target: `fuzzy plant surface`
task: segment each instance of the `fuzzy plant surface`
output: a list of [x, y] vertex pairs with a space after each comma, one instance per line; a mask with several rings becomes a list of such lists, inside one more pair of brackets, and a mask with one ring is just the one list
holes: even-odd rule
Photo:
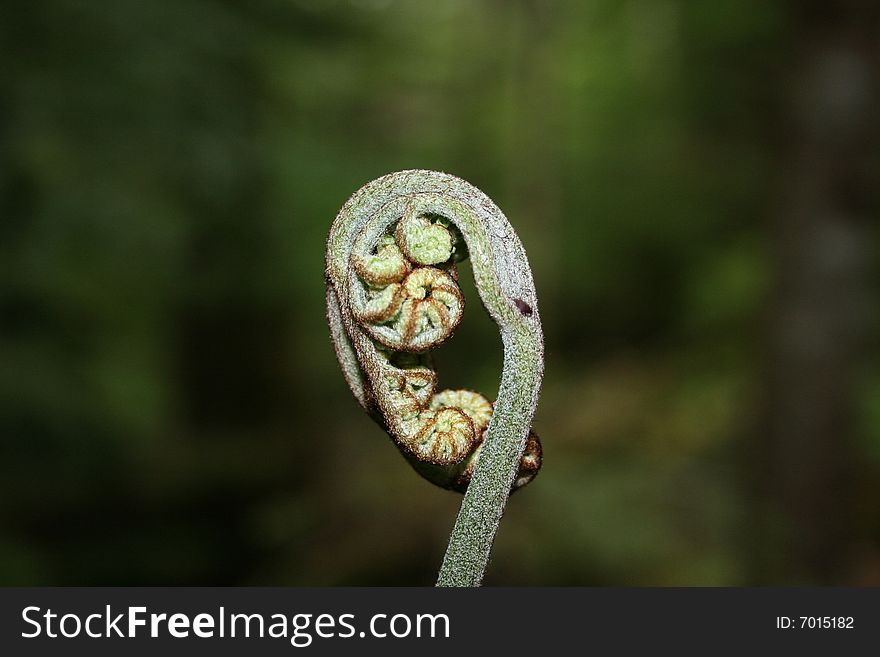
[[[358, 402], [385, 430], [414, 469], [435, 485], [465, 493], [439, 575], [437, 586], [476, 586], [481, 583], [497, 529], [510, 493], [532, 481], [542, 464], [541, 442], [531, 428], [543, 374], [543, 338], [534, 283], [523, 246], [504, 214], [483, 192], [460, 178], [436, 171], [410, 170], [388, 174], [362, 187], [343, 205], [332, 226], [327, 243], [326, 264], [328, 322], [337, 357], [347, 382]], [[464, 297], [458, 285], [457, 265], [470, 258], [481, 302], [500, 329], [504, 352], [500, 386], [495, 403], [471, 390], [437, 390], [437, 375], [429, 352], [450, 337], [463, 317]]]

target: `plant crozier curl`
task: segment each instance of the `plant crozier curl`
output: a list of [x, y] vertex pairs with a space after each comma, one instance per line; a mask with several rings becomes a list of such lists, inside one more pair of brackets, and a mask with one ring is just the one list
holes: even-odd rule
[[[382, 425], [415, 469], [434, 484], [466, 493], [437, 583], [441, 585], [474, 585], [480, 582], [508, 493], [529, 483], [542, 465], [542, 444], [530, 427], [543, 374], [543, 339], [535, 289], [523, 246], [503, 214], [487, 196], [464, 180], [440, 172], [413, 170], [389, 174], [362, 187], [342, 207], [331, 229], [327, 246], [327, 314], [336, 353], [346, 380], [359, 403]], [[496, 403], [471, 390], [437, 390], [437, 377], [429, 352], [450, 338], [462, 319], [465, 299], [458, 285], [457, 264], [470, 257], [480, 300], [498, 326], [504, 348], [504, 363]]]

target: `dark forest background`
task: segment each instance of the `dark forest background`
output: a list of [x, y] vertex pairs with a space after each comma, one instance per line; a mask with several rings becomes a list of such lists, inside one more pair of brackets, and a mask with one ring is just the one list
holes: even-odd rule
[[[351, 398], [334, 358], [324, 319], [323, 242], [338, 207], [362, 184], [394, 169], [429, 168], [453, 172], [480, 187], [504, 210], [524, 241], [534, 270], [547, 341], [547, 374], [535, 426], [545, 445], [545, 468], [534, 484], [511, 500], [487, 578], [488, 584], [667, 585], [828, 584], [880, 585], [880, 347], [878, 320], [880, 173], [880, 3], [866, 1], [510, 0], [248, 0], [3, 0], [0, 15], [0, 584], [201, 584], [348, 585], [432, 583], [461, 497], [421, 481]], [[500, 370], [500, 341], [471, 287], [463, 327], [438, 357], [442, 386], [468, 386], [494, 397]]]

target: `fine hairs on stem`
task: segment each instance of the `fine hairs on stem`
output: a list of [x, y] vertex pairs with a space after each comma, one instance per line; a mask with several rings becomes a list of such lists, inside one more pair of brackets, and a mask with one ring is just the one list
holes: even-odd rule
[[[524, 248], [503, 213], [485, 194], [460, 178], [437, 171], [411, 170], [388, 174], [362, 187], [344, 204], [331, 228], [326, 253], [327, 315], [335, 350], [347, 383], [361, 406], [384, 428], [414, 469], [431, 482], [465, 494], [437, 580], [438, 586], [478, 586], [482, 580], [496, 531], [510, 493], [532, 481], [542, 464], [541, 442], [531, 428], [543, 373], [543, 338], [535, 289]], [[462, 318], [465, 301], [457, 282], [457, 265], [470, 258], [480, 299], [500, 330], [504, 352], [501, 382], [495, 403], [470, 390], [437, 390], [437, 377], [429, 351], [450, 337]]]

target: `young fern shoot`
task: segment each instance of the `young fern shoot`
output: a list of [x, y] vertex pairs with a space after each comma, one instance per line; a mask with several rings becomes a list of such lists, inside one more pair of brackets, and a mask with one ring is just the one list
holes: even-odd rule
[[[347, 382], [359, 403], [388, 433], [409, 463], [424, 477], [439, 486], [465, 493], [438, 578], [438, 586], [479, 586], [509, 493], [529, 483], [542, 465], [542, 445], [531, 427], [543, 373], [543, 338], [534, 284], [523, 246], [502, 212], [485, 194], [460, 178], [434, 171], [412, 170], [389, 174], [362, 187], [343, 205], [329, 233], [326, 258], [328, 320], [336, 353]], [[480, 298], [501, 332], [505, 359], [496, 403], [471, 390], [437, 390], [437, 378], [429, 351], [450, 337], [462, 318], [465, 300], [457, 283], [457, 264], [470, 257]]]

